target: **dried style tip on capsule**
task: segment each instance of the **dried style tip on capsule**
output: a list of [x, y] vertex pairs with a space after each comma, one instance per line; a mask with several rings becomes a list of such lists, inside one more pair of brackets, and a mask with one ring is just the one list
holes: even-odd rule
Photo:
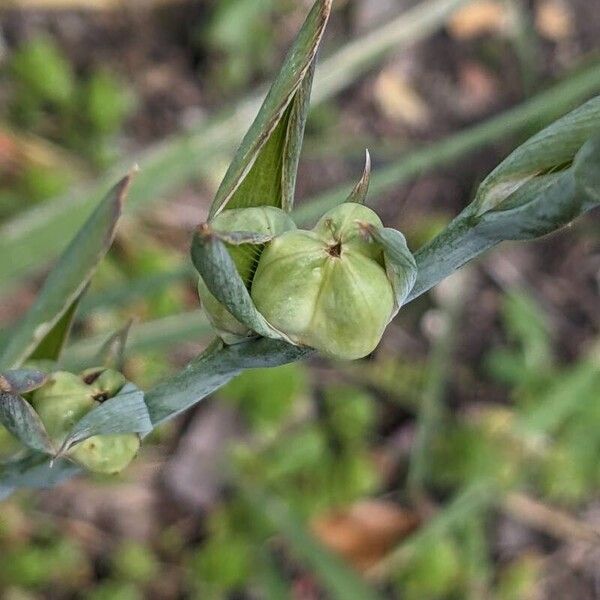
[[[46, 385], [32, 393], [31, 402], [51, 438], [59, 448], [76, 423], [100, 403], [116, 396], [127, 380], [119, 373], [109, 369], [97, 368], [87, 370], [80, 376], [65, 372], [53, 373]], [[95, 435], [68, 450], [67, 456], [90, 471], [103, 474], [113, 474], [122, 471], [133, 459], [139, 450], [140, 442], [138, 434]]]
[[334, 208], [323, 216], [312, 231], [290, 231], [274, 239], [263, 252], [252, 283], [252, 297], [257, 308], [270, 325], [286, 334], [295, 343], [311, 347], [328, 356], [350, 360], [364, 357], [374, 350], [394, 312], [394, 289], [386, 271], [383, 248], [365, 234], [365, 225], [382, 228], [381, 220], [371, 209], [356, 203], [347, 203]]
[[[222, 212], [210, 223], [211, 231], [218, 233], [244, 232], [275, 237], [287, 231], [295, 229], [295, 225], [289, 215], [280, 209], [273, 207], [252, 207], [248, 208], [226, 210]], [[208, 289], [202, 277], [199, 277], [198, 290], [201, 302], [208, 317], [215, 330], [225, 343], [230, 344], [236, 343], [248, 337], [251, 332], [232, 315], [214, 296]], [[229, 252], [241, 277], [249, 288], [262, 249], [261, 245], [246, 244], [239, 245], [227, 244]]]

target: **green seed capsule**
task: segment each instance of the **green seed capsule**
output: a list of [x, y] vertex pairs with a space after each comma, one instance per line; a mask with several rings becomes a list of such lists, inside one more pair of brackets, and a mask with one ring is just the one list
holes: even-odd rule
[[[276, 236], [288, 231], [295, 229], [295, 225], [287, 213], [275, 207], [252, 207], [248, 208], [225, 210], [215, 217], [211, 224], [215, 231], [224, 233], [243, 232], [262, 234]], [[231, 344], [241, 341], [249, 335], [249, 330], [234, 317], [212, 294], [200, 276], [198, 287], [200, 299], [208, 317], [217, 333], [226, 343]], [[239, 274], [250, 289], [252, 277], [262, 250], [262, 246], [247, 244], [236, 245], [228, 244], [227, 246]]]
[[262, 255], [252, 283], [252, 297], [257, 308], [271, 325], [284, 333], [297, 344], [309, 346], [328, 356], [343, 359], [358, 359], [372, 352], [379, 342], [394, 310], [394, 291], [386, 272], [382, 247], [364, 234], [364, 224], [383, 227], [379, 217], [367, 207], [354, 203], [345, 203], [326, 213], [312, 231], [293, 231], [285, 233], [271, 242]]
[[31, 403], [42, 421], [49, 435], [53, 440], [62, 442], [76, 423], [95, 407], [92, 389], [77, 375], [66, 372], [53, 373], [47, 383], [32, 394]]
[[[46, 384], [32, 394], [31, 403], [42, 421], [49, 435], [59, 448], [76, 423], [101, 402], [115, 396], [127, 381], [119, 372], [108, 369], [97, 368], [87, 370], [80, 376], [65, 372], [54, 373]], [[105, 474], [112, 474], [123, 470], [133, 459], [139, 450], [140, 440], [136, 434], [118, 434], [94, 436], [76, 445], [68, 452], [68, 456], [83, 467], [93, 472]]]
[[104, 435], [91, 437], [74, 447], [70, 453], [71, 457], [82, 466], [92, 472], [102, 474], [115, 474], [121, 472], [128, 466], [139, 451], [140, 443], [139, 437], [134, 434], [118, 434], [114, 435]]
[[0, 425], [0, 463], [13, 459], [25, 448], [6, 428]]

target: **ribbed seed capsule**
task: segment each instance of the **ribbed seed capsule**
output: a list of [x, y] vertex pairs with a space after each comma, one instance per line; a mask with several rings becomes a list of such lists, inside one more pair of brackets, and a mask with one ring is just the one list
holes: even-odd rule
[[[119, 372], [102, 368], [88, 370], [80, 376], [66, 372], [57, 372], [52, 374], [48, 382], [32, 394], [31, 403], [42, 421], [50, 437], [59, 448], [75, 424], [100, 403], [115, 396], [127, 381]], [[139, 450], [140, 440], [136, 434], [115, 434], [94, 436], [76, 445], [68, 452], [68, 456], [83, 467], [93, 472], [105, 474], [112, 474], [122, 471], [133, 459]]]
[[328, 356], [344, 359], [358, 359], [375, 350], [394, 311], [394, 291], [386, 271], [383, 249], [366, 234], [366, 226], [382, 227], [381, 219], [370, 209], [357, 203], [347, 203], [334, 208], [323, 216], [312, 231], [290, 231], [273, 240], [263, 252], [252, 283], [252, 297], [257, 308], [271, 325], [284, 333], [295, 343], [311, 347]]

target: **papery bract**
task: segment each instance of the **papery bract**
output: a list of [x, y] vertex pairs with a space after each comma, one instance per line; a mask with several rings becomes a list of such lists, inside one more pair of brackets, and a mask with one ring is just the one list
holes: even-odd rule
[[[210, 225], [218, 233], [226, 233], [239, 232], [258, 234], [275, 237], [287, 231], [295, 229], [295, 225], [287, 213], [277, 208], [265, 206], [226, 210], [218, 214]], [[251, 332], [232, 315], [214, 296], [208, 289], [202, 277], [199, 277], [198, 290], [202, 304], [211, 323], [218, 334], [226, 343], [230, 344], [238, 342], [248, 337]], [[239, 273], [249, 288], [263, 246], [245, 243], [239, 245], [227, 244], [227, 247]]]

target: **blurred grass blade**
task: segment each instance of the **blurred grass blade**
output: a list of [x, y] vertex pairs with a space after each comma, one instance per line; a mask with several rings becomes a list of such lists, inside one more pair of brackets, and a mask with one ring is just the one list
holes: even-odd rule
[[212, 204], [209, 216], [210, 220], [223, 209], [267, 205], [275, 206], [288, 211], [292, 208], [296, 174], [304, 131], [313, 79], [315, 57], [329, 18], [332, 0], [317, 0], [314, 5], [285, 60], [283, 65], [255, 119], [237, 151]]
[[[172, 346], [188, 342], [200, 343], [213, 334], [213, 330], [202, 310], [196, 310], [167, 317], [132, 326], [127, 346], [128, 353], [137, 353], [163, 351]], [[98, 353], [106, 341], [107, 334], [100, 334], [95, 336], [79, 340], [66, 349], [61, 364], [73, 371], [81, 370], [94, 364], [97, 359]]]
[[35, 350], [28, 358], [32, 360], [45, 360], [58, 361], [67, 342], [79, 304], [86, 291], [86, 287], [69, 308], [43, 339]]
[[33, 353], [82, 294], [100, 262], [112, 244], [130, 179], [129, 175], [119, 182], [100, 204], [67, 248], [49, 275], [33, 306], [32, 306], [0, 355], [0, 367], [8, 368], [19, 365]]
[[20, 441], [24, 445], [32, 450], [51, 454], [54, 452], [54, 448], [44, 427], [39, 417], [31, 405], [18, 395], [5, 392], [0, 392], [0, 423]]
[[101, 404], [83, 417], [73, 428], [65, 440], [60, 450], [59, 455], [66, 453], [72, 446], [96, 435], [106, 435], [136, 433], [142, 436], [147, 435], [153, 428], [144, 399], [144, 393], [133, 384], [127, 383], [117, 395]]
[[[228, 109], [193, 129], [158, 144], [136, 158], [142, 169], [130, 191], [127, 210], [132, 212], [160, 200], [187, 182], [209, 174], [238, 143], [240, 131], [245, 131], [255, 116], [263, 98], [263, 91], [259, 90], [232, 109]], [[0, 280], [3, 284], [0, 295], [8, 291], [8, 283], [39, 269], [58, 254], [73, 231], [79, 229], [93, 208], [100, 200], [115, 176], [114, 172], [93, 183], [24, 212], [0, 228]], [[345, 88], [391, 51], [423, 38], [441, 26], [454, 9], [471, 0], [434, 0], [419, 5], [344, 47], [323, 62], [317, 73], [312, 102], [322, 102]], [[578, 99], [585, 93], [573, 85], [571, 93]], [[600, 85], [600, 75], [596, 69], [596, 90]]]
[[0, 392], [22, 394], [30, 392], [44, 385], [48, 377], [46, 374], [36, 370], [26, 369], [21, 369], [0, 373]]
[[494, 209], [523, 185], [534, 177], [570, 166], [576, 154], [587, 140], [594, 135], [600, 133], [600, 96], [597, 96], [543, 130], [518, 148], [497, 167], [484, 181], [479, 188], [476, 201], [478, 216]]
[[327, 598], [342, 600], [376, 600], [381, 597], [365, 583], [356, 572], [339, 558], [324, 547], [310, 534], [298, 516], [294, 514], [288, 506], [271, 494], [246, 487], [244, 491], [244, 496], [256, 514], [257, 519], [267, 522], [287, 543], [294, 553], [303, 564], [307, 566], [323, 586], [327, 593]]
[[583, 405], [597, 402], [597, 391], [600, 386], [600, 355], [594, 355], [594, 352], [598, 353], [600, 349], [597, 347], [590, 357], [584, 359], [577, 366], [557, 380], [555, 384], [541, 396], [537, 405], [526, 412], [520, 418], [516, 426], [516, 431], [527, 434], [535, 433], [546, 435], [553, 435], [573, 413]]
[[273, 328], [256, 308], [244, 281], [241, 277], [225, 245], [216, 233], [211, 230], [209, 224], [200, 228], [194, 235], [191, 252], [193, 263], [210, 291], [228, 310], [238, 321], [259, 335], [270, 338], [287, 340], [286, 336]]

